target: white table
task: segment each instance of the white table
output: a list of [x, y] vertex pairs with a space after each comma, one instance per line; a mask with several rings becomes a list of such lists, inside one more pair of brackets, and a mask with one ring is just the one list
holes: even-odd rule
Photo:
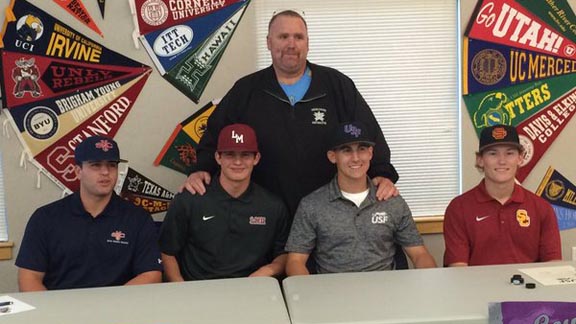
[[277, 279], [260, 277], [262, 278], [251, 278], [216, 280], [179, 283], [167, 283], [137, 286], [64, 290], [43, 292], [17, 293], [8, 295], [36, 307], [34, 310], [4, 316], [0, 317], [0, 323], [5, 324], [161, 324], [197, 323], [204, 324], [290, 324], [289, 318]]
[[488, 323], [488, 302], [509, 301], [567, 301], [576, 302], [576, 285], [552, 286], [544, 286], [537, 283], [535, 290], [510, 284], [510, 278], [516, 273], [521, 274], [527, 282], [537, 282], [517, 270], [523, 268], [568, 265], [576, 266], [573, 262], [523, 264], [458, 268], [446, 268], [339, 274], [289, 277], [283, 281], [284, 293], [291, 319], [293, 324], [303, 324], [368, 323], [372, 324], [393, 323]]

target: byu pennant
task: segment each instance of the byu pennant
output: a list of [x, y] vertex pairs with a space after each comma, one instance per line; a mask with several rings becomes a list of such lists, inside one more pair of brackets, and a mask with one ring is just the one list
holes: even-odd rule
[[52, 0], [56, 3], [79, 21], [94, 31], [102, 37], [104, 37], [103, 33], [100, 30], [94, 21], [84, 5], [81, 0]]
[[469, 22], [465, 35], [471, 38], [528, 50], [535, 51], [546, 54], [570, 59], [574, 59], [576, 52], [576, 44], [563, 36], [557, 31], [518, 3], [512, 0], [484, 0], [478, 2], [477, 6]]
[[34, 160], [39, 163], [43, 170], [48, 172], [47, 176], [57, 183], [62, 185], [72, 191], [77, 191], [79, 188], [79, 183], [74, 171], [74, 150], [78, 143], [91, 136], [97, 135], [101, 135], [113, 138], [129, 113], [148, 78], [150, 73], [149, 72], [140, 76], [127, 85], [125, 91], [118, 95], [115, 100], [105, 106], [83, 122], [77, 127], [60, 138], [50, 146], [38, 154], [34, 156]]
[[196, 149], [207, 127], [207, 122], [209, 117], [216, 107], [217, 101], [212, 101], [204, 106], [177, 126], [155, 160], [154, 165], [162, 165], [177, 171], [186, 175], [190, 174], [197, 162]]

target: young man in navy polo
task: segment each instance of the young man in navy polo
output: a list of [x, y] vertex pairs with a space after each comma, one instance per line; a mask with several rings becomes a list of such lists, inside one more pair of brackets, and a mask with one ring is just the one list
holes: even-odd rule
[[479, 150], [476, 154], [476, 167], [484, 173], [484, 179], [474, 188], [452, 200], [445, 212], [444, 229], [445, 246], [444, 265], [451, 266], [483, 265], [553, 261], [562, 259], [560, 237], [556, 217], [552, 206], [547, 202], [516, 183], [515, 176], [523, 160], [523, 148], [520, 143], [518, 134], [514, 126], [496, 125], [482, 129], [480, 139]]
[[370, 271], [390, 270], [394, 267], [395, 244], [401, 245], [416, 268], [428, 268], [436, 266], [434, 259], [427, 250], [413, 220], [409, 207], [400, 195], [382, 201], [377, 199], [377, 189], [367, 175], [374, 152], [374, 137], [368, 133], [368, 129], [362, 122], [346, 122], [335, 127], [327, 139], [327, 159], [338, 168], [336, 174], [332, 181], [303, 198], [298, 207], [286, 246], [288, 253], [286, 275], [306, 275], [310, 273], [306, 265], [310, 255], [314, 251], [314, 262], [313, 271], [319, 273], [359, 272]]
[[252, 170], [259, 162], [261, 158], [254, 129], [244, 124], [232, 124], [223, 128], [219, 134], [215, 159], [220, 167], [220, 171], [206, 188], [205, 195], [194, 195], [187, 191], [178, 194], [171, 203], [162, 227], [160, 237], [160, 246], [166, 275], [169, 281], [197, 280], [253, 276], [277, 276], [283, 274], [286, 258], [284, 247], [288, 233], [288, 212], [282, 201], [251, 181]]
[[155, 283], [160, 282], [162, 269], [160, 255], [157, 245], [157, 232], [151, 216], [144, 210], [117, 196], [113, 191], [118, 177], [118, 163], [127, 161], [120, 159], [117, 143], [108, 137], [94, 136], [86, 139], [75, 148], [75, 172], [81, 186], [78, 192], [36, 210], [28, 222], [16, 262], [19, 268], [18, 277], [20, 291], [32, 291]]

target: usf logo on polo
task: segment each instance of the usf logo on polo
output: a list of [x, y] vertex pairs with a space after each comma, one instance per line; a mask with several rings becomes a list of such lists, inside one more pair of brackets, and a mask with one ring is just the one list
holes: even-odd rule
[[384, 224], [387, 222], [388, 216], [386, 212], [377, 212], [372, 214], [371, 222], [374, 224]]

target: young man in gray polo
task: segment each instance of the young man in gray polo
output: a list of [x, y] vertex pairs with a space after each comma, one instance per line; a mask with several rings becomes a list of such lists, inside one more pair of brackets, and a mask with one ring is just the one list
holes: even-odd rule
[[374, 141], [363, 124], [359, 122], [347, 122], [336, 127], [327, 141], [329, 145], [327, 156], [330, 162], [336, 165], [337, 173], [332, 181], [302, 199], [298, 208], [286, 246], [288, 256], [286, 272], [288, 276], [310, 274], [306, 264], [311, 253], [314, 252], [316, 273], [329, 273], [392, 270], [396, 243], [402, 246], [416, 268], [425, 268], [436, 267], [435, 261], [424, 246], [423, 241], [417, 230], [410, 211], [405, 201], [399, 195], [384, 201], [377, 201], [375, 188], [367, 174], [373, 154]]

